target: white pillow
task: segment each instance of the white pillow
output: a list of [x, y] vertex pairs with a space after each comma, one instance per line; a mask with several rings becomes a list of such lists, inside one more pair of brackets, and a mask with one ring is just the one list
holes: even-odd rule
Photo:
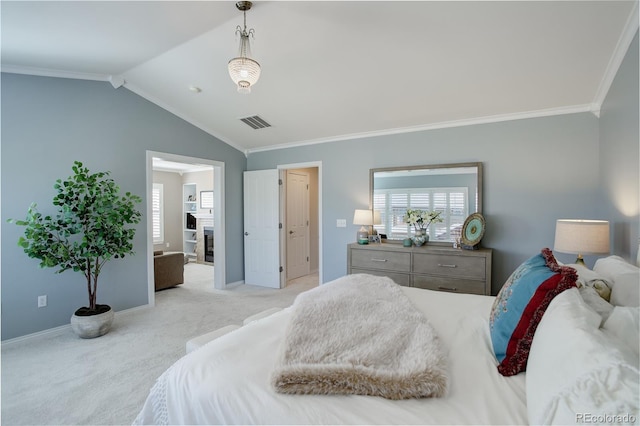
[[601, 317], [601, 321], [600, 326], [608, 319], [611, 313], [615, 307], [602, 298], [596, 291], [593, 287], [580, 287], [578, 289], [581, 296], [587, 305], [597, 312]]
[[609, 257], [598, 259], [594, 266], [594, 271], [607, 279], [611, 284], [612, 289], [611, 294], [610, 303], [617, 306], [640, 306], [640, 268], [637, 267], [627, 262], [622, 258], [618, 256], [609, 256]]
[[553, 299], [539, 324], [534, 336], [528, 360], [526, 378], [527, 409], [530, 424], [580, 424], [596, 422], [600, 423], [625, 422], [621, 420], [597, 417], [628, 414], [636, 416], [640, 409], [638, 384], [640, 380], [637, 357], [631, 350], [612, 337], [605, 334], [598, 328], [601, 320], [600, 316], [585, 304], [577, 289], [573, 288], [563, 292]]
[[616, 306], [602, 326], [604, 332], [617, 338], [632, 349], [638, 357], [640, 353], [640, 307], [632, 307]]
[[611, 289], [611, 283], [606, 278], [594, 271], [589, 269], [585, 266], [580, 264], [570, 264], [566, 265], [575, 269], [578, 275], [576, 282], [577, 288], [587, 287], [591, 287], [598, 293], [600, 297], [608, 302], [610, 301]]

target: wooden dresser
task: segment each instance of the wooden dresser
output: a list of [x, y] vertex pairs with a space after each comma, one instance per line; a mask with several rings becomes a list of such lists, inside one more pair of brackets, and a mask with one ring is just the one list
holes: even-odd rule
[[404, 247], [400, 244], [387, 243], [362, 245], [354, 243], [348, 245], [347, 274], [364, 273], [375, 275], [388, 276], [400, 285], [443, 291], [487, 295], [491, 295], [491, 276], [492, 250], [484, 248], [477, 250], [462, 250], [444, 246], [427, 245], [420, 247]]

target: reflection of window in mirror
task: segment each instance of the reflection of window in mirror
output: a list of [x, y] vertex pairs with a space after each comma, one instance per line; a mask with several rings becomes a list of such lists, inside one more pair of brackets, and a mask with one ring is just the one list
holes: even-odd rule
[[403, 239], [412, 235], [414, 231], [409, 224], [405, 223], [403, 218], [407, 209], [416, 209], [441, 212], [442, 223], [433, 223], [428, 229], [430, 241], [450, 241], [459, 232], [469, 212], [468, 187], [439, 188], [400, 188], [378, 189], [374, 190], [374, 210], [380, 211], [382, 223], [374, 226], [378, 232], [388, 234], [393, 239]]
[[373, 227], [380, 233], [387, 234], [389, 241], [400, 241], [414, 235], [414, 229], [403, 220], [407, 208], [441, 212], [442, 223], [433, 223], [429, 228], [429, 241], [443, 243], [455, 241], [459, 236], [462, 227], [469, 214], [481, 211], [482, 197], [481, 193], [482, 171], [482, 163], [460, 163], [454, 164], [427, 165], [370, 169], [371, 207], [380, 213], [381, 222]]
[[205, 209], [212, 209], [213, 207], [213, 191], [201, 191], [200, 194], [200, 208]]

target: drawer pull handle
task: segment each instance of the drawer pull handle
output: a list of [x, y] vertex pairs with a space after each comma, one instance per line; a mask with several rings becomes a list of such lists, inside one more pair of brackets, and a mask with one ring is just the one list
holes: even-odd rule
[[458, 291], [456, 287], [448, 288], [450, 287], [439, 286], [438, 289], [441, 290], [456, 292]]
[[455, 268], [458, 266], [455, 264], [438, 264], [439, 267], [451, 268]]
[[380, 259], [372, 258], [371, 260], [374, 262], [387, 262], [387, 259]]

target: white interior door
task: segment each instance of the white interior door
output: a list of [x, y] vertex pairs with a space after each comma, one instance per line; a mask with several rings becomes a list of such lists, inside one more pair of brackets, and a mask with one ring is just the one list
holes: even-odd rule
[[244, 247], [245, 279], [246, 284], [256, 285], [274, 288], [280, 288], [281, 277], [280, 264], [279, 229], [279, 170], [244, 171]]
[[287, 256], [287, 280], [310, 274], [309, 254], [309, 174], [295, 171], [288, 171], [286, 190], [287, 195], [286, 210], [286, 234], [287, 242], [286, 246]]

